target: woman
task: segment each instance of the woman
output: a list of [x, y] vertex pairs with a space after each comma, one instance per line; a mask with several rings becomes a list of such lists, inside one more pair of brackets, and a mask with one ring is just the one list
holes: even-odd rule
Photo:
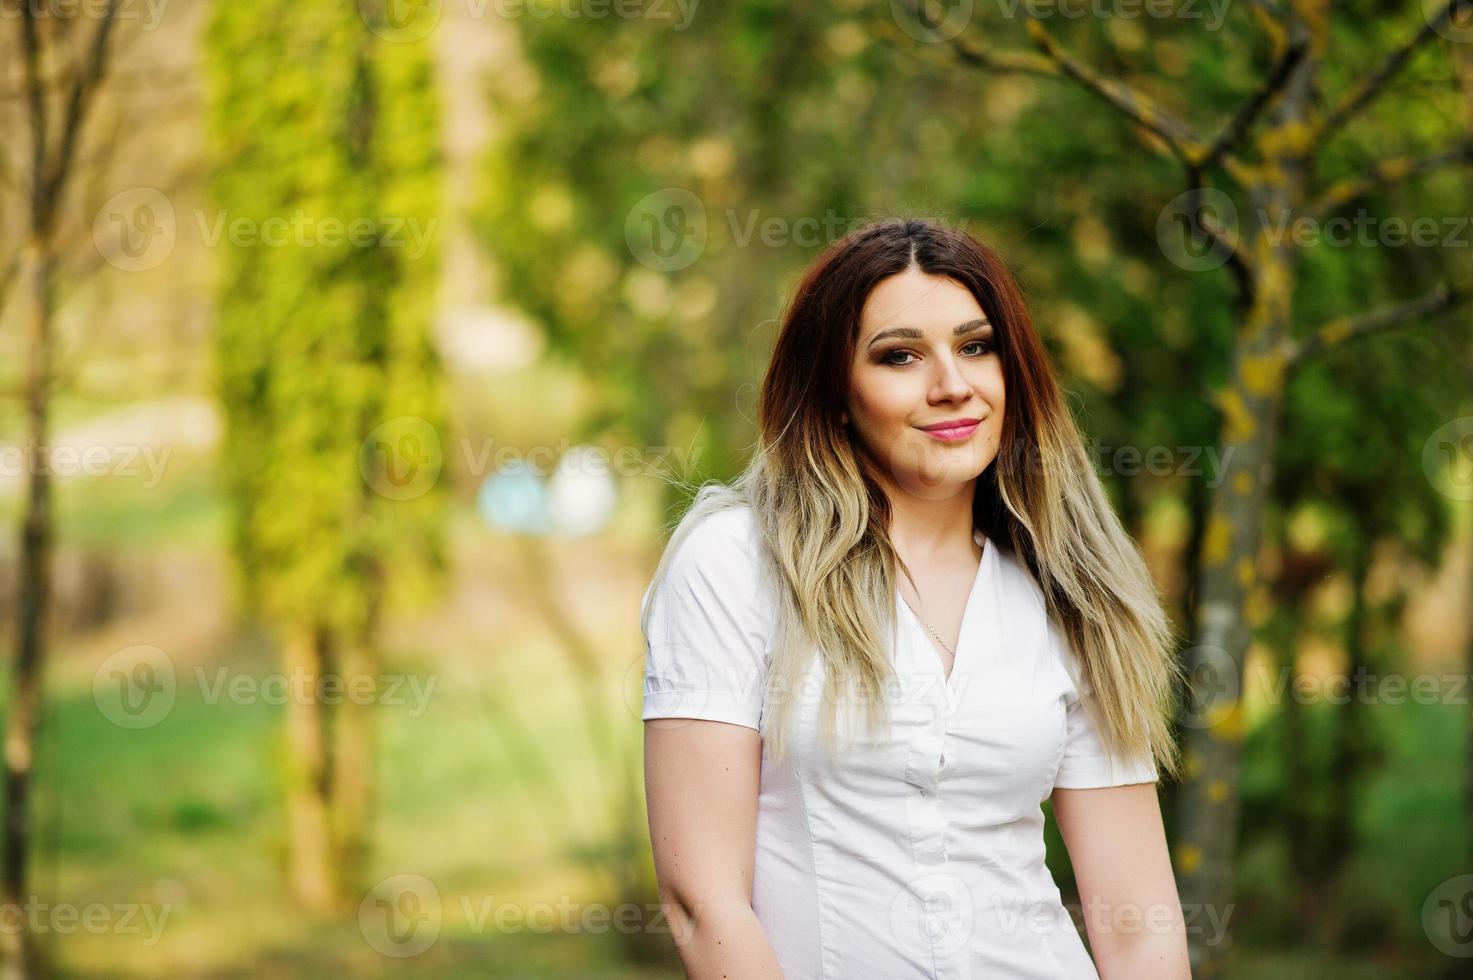
[[[735, 486], [706, 485], [672, 537], [641, 607], [647, 648], [644, 706], [647, 803], [657, 878], [687, 974], [694, 978], [973, 978], [1189, 977], [1184, 930], [1155, 790], [1158, 768], [1177, 774], [1168, 703], [1178, 677], [1172, 630], [1139, 553], [1109, 506], [1015, 283], [1000, 258], [967, 235], [919, 219], [871, 225], [832, 245], [807, 272], [790, 303], [762, 390], [757, 453]], [[1042, 802], [1050, 799], [1078, 881], [1093, 963], [1044, 863]]]

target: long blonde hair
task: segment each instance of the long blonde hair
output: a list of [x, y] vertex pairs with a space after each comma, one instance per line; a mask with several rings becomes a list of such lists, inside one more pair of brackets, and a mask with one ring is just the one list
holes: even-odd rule
[[1003, 367], [1007, 404], [999, 455], [975, 482], [974, 523], [990, 540], [1019, 557], [1041, 588], [1048, 614], [1078, 657], [1085, 678], [1094, 690], [1094, 721], [1108, 749], [1127, 758], [1152, 758], [1162, 772], [1179, 776], [1180, 759], [1170, 727], [1182, 669], [1174, 653], [1178, 639], [1139, 550], [1112, 509], [1012, 275], [996, 253], [967, 234], [923, 219], [895, 219], [861, 229], [832, 244], [804, 274], [788, 307], [762, 388], [757, 446], [748, 466], [729, 486], [713, 481], [701, 486], [668, 543], [655, 580], [690, 529], [712, 512], [747, 505], [759, 529], [764, 574], [777, 586], [778, 611], [762, 727], [770, 751], [781, 760], [788, 749], [794, 701], [815, 653], [825, 662], [820, 730], [825, 748], [834, 750], [837, 705], [867, 705], [866, 726], [872, 737], [890, 722], [884, 692], [893, 684], [883, 636], [895, 640], [895, 571], [899, 560], [889, 538], [890, 500], [864, 467], [859, 447], [839, 421], [846, 402], [847, 370], [834, 370], [852, 360], [863, 303], [878, 282], [911, 266], [969, 288], [992, 323]]

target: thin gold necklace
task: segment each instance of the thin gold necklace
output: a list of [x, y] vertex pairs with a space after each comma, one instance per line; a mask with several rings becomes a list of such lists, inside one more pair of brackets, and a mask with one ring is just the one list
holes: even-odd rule
[[955, 651], [948, 645], [944, 642], [934, 630], [905, 598], [901, 593], [901, 599], [911, 611], [919, 622], [925, 627], [936, 640], [952, 657], [954, 661], [956, 657]]

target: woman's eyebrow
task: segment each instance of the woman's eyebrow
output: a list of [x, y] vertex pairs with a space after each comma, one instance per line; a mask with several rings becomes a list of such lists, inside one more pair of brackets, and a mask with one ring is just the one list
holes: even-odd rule
[[[906, 326], [899, 326], [884, 330], [874, 335], [866, 346], [866, 350], [881, 340], [891, 337], [897, 337], [909, 339], [920, 339], [923, 335], [919, 329]], [[991, 323], [984, 318], [967, 321], [956, 326], [953, 330], [953, 336], [958, 337], [978, 331], [991, 330]]]

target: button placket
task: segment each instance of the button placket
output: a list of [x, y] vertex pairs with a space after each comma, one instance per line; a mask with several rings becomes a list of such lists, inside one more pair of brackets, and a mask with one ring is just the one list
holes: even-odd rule
[[941, 760], [944, 735], [944, 720], [938, 711], [917, 733], [912, 741], [907, 761], [907, 781], [914, 789], [907, 801], [913, 856], [917, 865], [934, 866], [947, 862], [945, 839], [948, 823], [943, 811], [939, 791]]
[[[983, 611], [971, 607], [986, 600], [991, 583], [987, 580], [990, 542], [969, 602], [950, 678], [935, 674], [941, 683], [926, 688], [926, 718], [917, 727], [907, 753], [905, 776], [908, 786], [906, 808], [914, 860], [921, 887], [914, 889], [929, 923], [942, 934], [926, 936], [931, 942], [936, 980], [971, 980], [971, 964], [966, 944], [974, 919], [970, 889], [952, 871], [946, 842], [950, 825], [939, 792], [941, 777], [948, 764], [955, 764], [946, 742], [951, 719], [976, 655], [974, 619]], [[937, 657], [934, 651], [923, 645], [930, 642], [919, 629], [902, 633], [911, 668], [921, 670], [920, 656]], [[929, 669], [922, 676], [933, 676]]]

